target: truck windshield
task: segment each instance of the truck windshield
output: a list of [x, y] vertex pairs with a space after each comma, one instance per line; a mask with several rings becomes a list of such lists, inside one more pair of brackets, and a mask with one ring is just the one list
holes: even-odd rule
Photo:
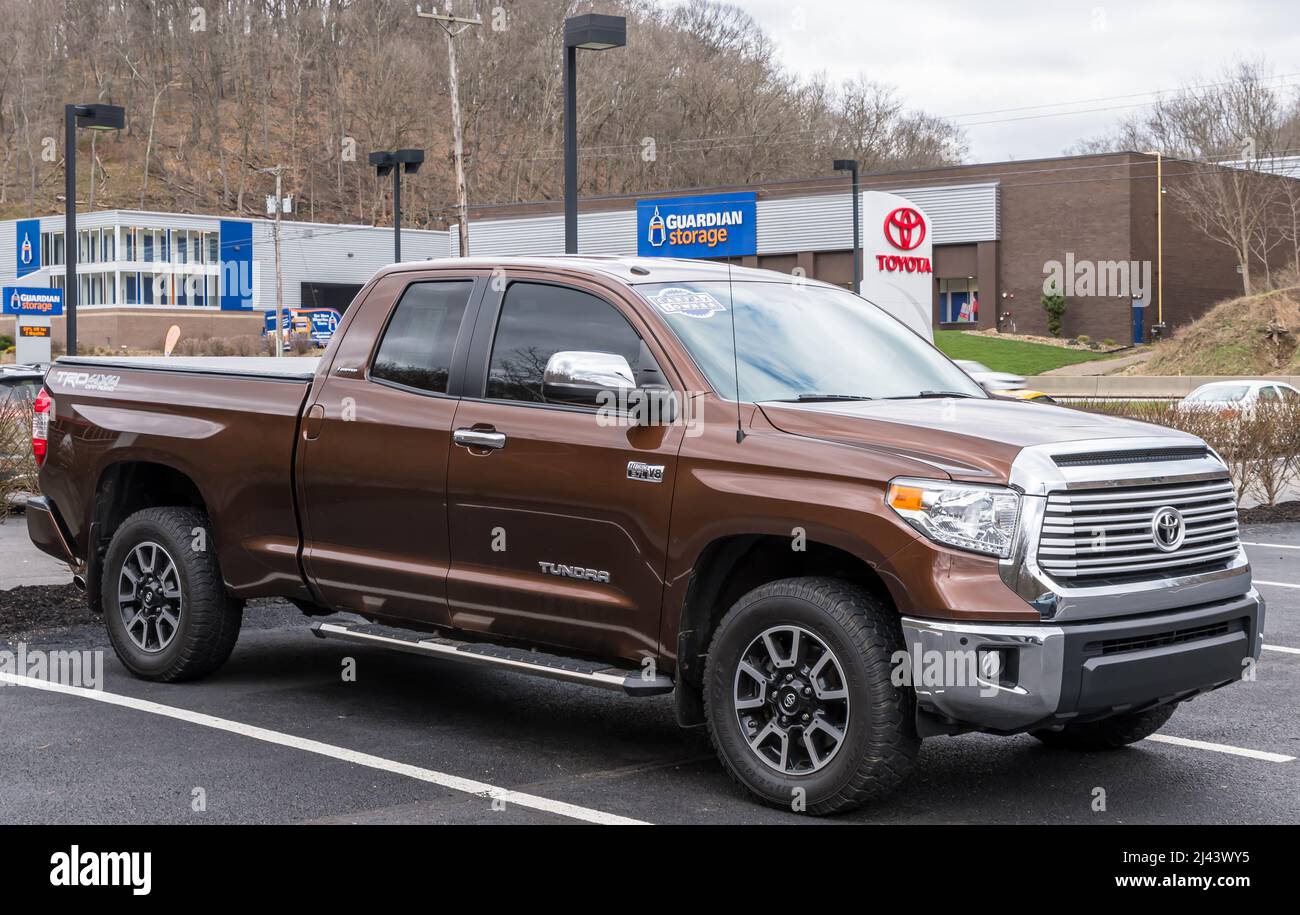
[[905, 398], [945, 396], [987, 397], [980, 386], [923, 339], [876, 306], [844, 290], [794, 283], [744, 281], [731, 283], [711, 281], [640, 285], [636, 287], [675, 333], [720, 396], [748, 402]]

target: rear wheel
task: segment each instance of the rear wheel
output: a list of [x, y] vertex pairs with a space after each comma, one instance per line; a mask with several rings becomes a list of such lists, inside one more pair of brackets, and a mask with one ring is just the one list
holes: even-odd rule
[[1071, 724], [1057, 731], [1045, 730], [1031, 732], [1033, 736], [1049, 746], [1088, 751], [1117, 749], [1139, 741], [1157, 732], [1170, 719], [1177, 706], [1176, 702], [1135, 713], [1123, 714], [1091, 722]]
[[767, 804], [824, 815], [850, 809], [891, 792], [911, 770], [919, 744], [914, 725], [914, 698], [909, 689], [892, 685], [890, 673], [893, 653], [903, 646], [897, 613], [866, 590], [835, 578], [794, 578], [769, 583], [743, 596], [726, 615], [714, 635], [706, 661], [705, 704], [710, 736], [725, 767], [742, 786]]
[[221, 666], [232, 652], [242, 623], [242, 603], [227, 596], [215, 554], [211, 548], [212, 538], [206, 515], [192, 508], [169, 507], [146, 509], [132, 515], [116, 530], [104, 562], [102, 589], [106, 625], [117, 657], [138, 678], [162, 681], [179, 681], [200, 678]]

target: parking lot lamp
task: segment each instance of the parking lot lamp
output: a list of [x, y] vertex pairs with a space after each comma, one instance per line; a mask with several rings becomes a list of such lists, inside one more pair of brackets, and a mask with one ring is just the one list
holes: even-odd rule
[[853, 237], [853, 290], [854, 294], [860, 294], [862, 277], [860, 197], [859, 186], [859, 164], [857, 160], [849, 159], [836, 159], [833, 164], [834, 171], [849, 171], [851, 178], [852, 200]]
[[75, 355], [77, 350], [76, 325], [79, 285], [77, 275], [78, 243], [76, 225], [76, 141], [78, 128], [107, 131], [121, 130], [125, 124], [125, 111], [123, 107], [105, 104], [76, 105], [69, 104], [65, 106], [65, 231], [64, 238], [65, 260], [65, 279], [64, 283], [66, 351], [68, 355]]
[[577, 123], [576, 64], [577, 50], [605, 50], [626, 45], [626, 17], [595, 14], [586, 14], [565, 19], [565, 57], [563, 73], [564, 103], [564, 228], [566, 254], [577, 254]]
[[424, 161], [425, 155], [423, 150], [407, 148], [394, 151], [383, 151], [369, 153], [369, 164], [375, 167], [379, 178], [392, 174], [393, 180], [394, 234], [394, 262], [401, 262], [401, 244], [400, 240], [401, 218], [401, 173], [413, 174], [417, 172]]

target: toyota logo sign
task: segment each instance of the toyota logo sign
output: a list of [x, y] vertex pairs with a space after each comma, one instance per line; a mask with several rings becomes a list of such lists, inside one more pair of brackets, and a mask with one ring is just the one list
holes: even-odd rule
[[1156, 511], [1152, 520], [1151, 531], [1154, 544], [1158, 549], [1164, 552], [1175, 552], [1182, 544], [1186, 534], [1186, 526], [1183, 514], [1173, 507], [1163, 507]]
[[926, 235], [926, 226], [924, 218], [918, 211], [910, 207], [900, 207], [891, 211], [886, 217], [884, 224], [884, 234], [888, 242], [899, 250], [910, 251], [921, 245]]

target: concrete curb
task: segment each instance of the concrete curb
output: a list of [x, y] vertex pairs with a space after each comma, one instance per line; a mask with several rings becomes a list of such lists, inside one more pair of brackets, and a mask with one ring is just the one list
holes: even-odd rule
[[1300, 376], [1072, 376], [1038, 375], [1027, 379], [1027, 386], [1053, 396], [1077, 398], [1143, 399], [1150, 398], [1182, 398], [1199, 386], [1216, 381], [1230, 381], [1248, 377], [1262, 377], [1300, 387]]

